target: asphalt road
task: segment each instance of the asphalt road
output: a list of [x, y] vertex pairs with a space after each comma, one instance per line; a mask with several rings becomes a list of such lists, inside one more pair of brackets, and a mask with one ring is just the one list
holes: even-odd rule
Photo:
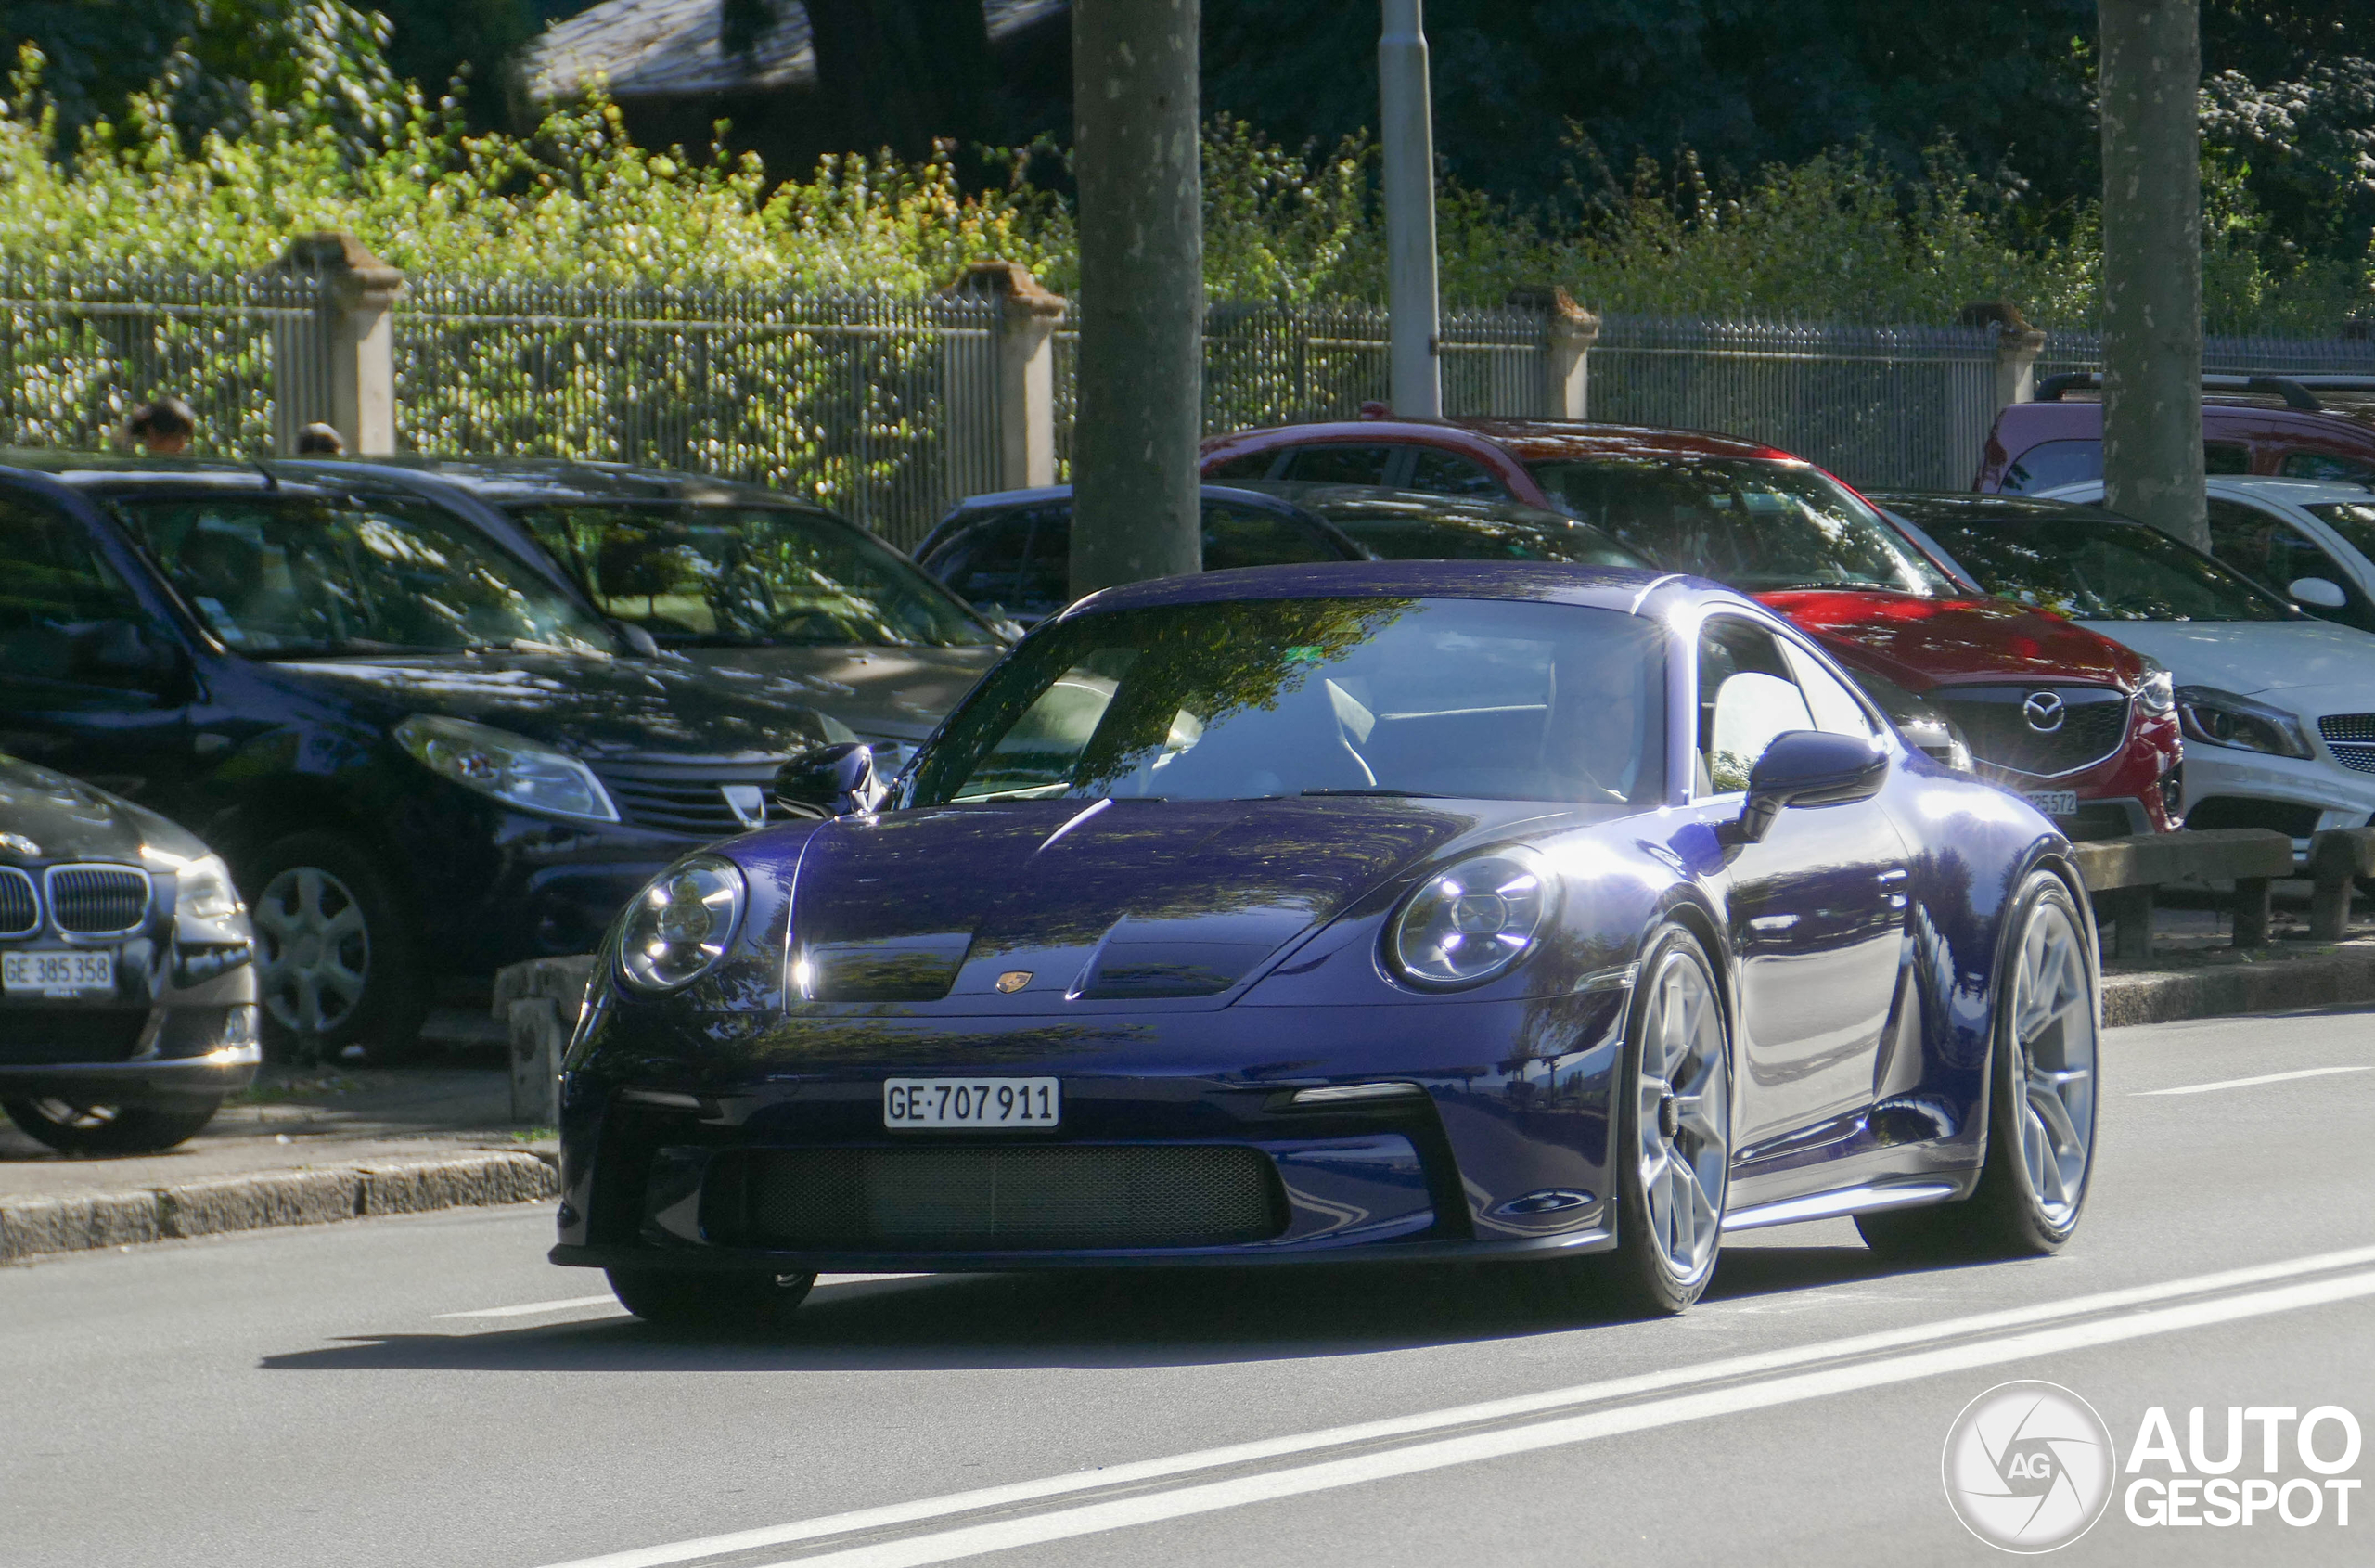
[[[1624, 1321], [1574, 1284], [1533, 1269], [1367, 1269], [827, 1280], [786, 1332], [754, 1343], [673, 1342], [608, 1305], [598, 1276], [544, 1265], [547, 1211], [464, 1212], [62, 1257], [0, 1272], [0, 1562], [12, 1565], [712, 1568], [817, 1561], [850, 1568], [963, 1561], [1041, 1564], [1824, 1563], [2002, 1562], [1955, 1519], [1941, 1487], [1941, 1446], [1968, 1401], [2011, 1379], [2060, 1383], [2099, 1411], [2124, 1466], [2158, 1406], [2190, 1476], [2188, 1411], [2207, 1408], [2207, 1459], [2224, 1459], [2228, 1408], [2343, 1407], [2368, 1433], [2362, 1453], [2329, 1477], [2307, 1466], [2284, 1419], [2252, 1417], [2235, 1483], [2260, 1478], [2306, 1525], [2263, 1505], [2249, 1526], [2143, 1526], [2126, 1517], [2127, 1483], [2173, 1473], [2157, 1452], [2114, 1484], [2107, 1510], [2057, 1562], [2363, 1563], [2375, 1560], [2375, 1498], [2327, 1483], [2375, 1479], [2375, 1014], [2356, 1012], [2205, 1022], [2115, 1032], [2107, 1040], [2099, 1173], [2081, 1237], [2056, 1259], [1906, 1273], [1879, 1267], [1843, 1221], [1740, 1237], [1707, 1302], [1678, 1321]], [[2311, 1446], [2320, 1464], [2343, 1458], [2344, 1424], [2326, 1417]]]

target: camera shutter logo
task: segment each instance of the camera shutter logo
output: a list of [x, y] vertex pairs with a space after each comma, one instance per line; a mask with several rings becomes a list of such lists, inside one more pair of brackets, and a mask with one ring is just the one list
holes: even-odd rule
[[2108, 1429], [2086, 1401], [2058, 1384], [2025, 1381], [1999, 1384], [1969, 1402], [1950, 1428], [1941, 1463], [1945, 1496], [1959, 1521], [1980, 1539], [2009, 1552], [2032, 1555], [2054, 1550], [2082, 1536], [2103, 1515], [2116, 1478], [2116, 1453]]
[[2065, 717], [2065, 705], [2058, 694], [2049, 690], [2039, 690], [2029, 693], [2022, 704], [2022, 714], [2029, 727], [2041, 734], [2052, 734], [2060, 728]]

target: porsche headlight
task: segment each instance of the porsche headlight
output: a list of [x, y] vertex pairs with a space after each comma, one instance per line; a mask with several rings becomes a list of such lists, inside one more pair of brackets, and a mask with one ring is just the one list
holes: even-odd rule
[[403, 749], [432, 771], [459, 785], [525, 809], [551, 816], [599, 821], [619, 821], [618, 812], [598, 779], [583, 762], [508, 732], [469, 721], [437, 715], [415, 714], [397, 724], [392, 733]]
[[744, 876], [733, 863], [714, 855], [697, 855], [676, 864], [639, 893], [622, 917], [618, 958], [624, 981], [640, 991], [663, 992], [680, 989], [710, 970], [723, 958], [733, 941], [748, 898]]
[[2191, 741], [2276, 755], [2310, 759], [2315, 754], [2293, 714], [2229, 692], [2201, 686], [2176, 688], [2174, 694], [2185, 737]]
[[1530, 954], [1555, 912], [1558, 885], [1546, 862], [1531, 850], [1512, 848], [1473, 856], [1432, 874], [1410, 894], [1388, 929], [1387, 949], [1393, 967], [1404, 980], [1424, 988], [1452, 988], [1478, 983], [1508, 970]]
[[2145, 672], [2137, 688], [2136, 700], [2144, 713], [2156, 716], [2168, 713], [2176, 704], [2173, 672], [2147, 655], [2145, 659]]

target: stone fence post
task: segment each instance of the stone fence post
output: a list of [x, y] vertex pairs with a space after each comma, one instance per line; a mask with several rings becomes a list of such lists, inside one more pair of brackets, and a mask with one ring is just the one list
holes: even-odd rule
[[309, 423], [327, 423], [338, 431], [351, 455], [385, 455], [395, 451], [391, 305], [404, 285], [404, 274], [371, 254], [352, 233], [323, 230], [296, 237], [276, 267], [278, 271], [323, 277], [326, 287], [319, 317], [311, 323], [288, 325], [275, 331], [276, 448], [283, 456], [295, 452], [297, 431]]
[[2035, 401], [2035, 366], [2048, 338], [2045, 332], [2029, 325], [2017, 307], [2009, 302], [1994, 301], [1968, 303], [1958, 314], [1958, 324], [1978, 328], [1992, 323], [1997, 327], [1995, 403], [1997, 410], [2009, 405]]
[[1056, 483], [1056, 460], [1053, 336], [1066, 311], [1068, 302], [1041, 286], [1026, 267], [1008, 262], [974, 262], [951, 283], [946, 292], [958, 296], [996, 300], [1001, 311], [995, 336], [995, 418], [999, 486], [1006, 489], [1027, 489]]
[[1511, 307], [1547, 315], [1548, 341], [1539, 416], [1552, 419], [1580, 421], [1588, 418], [1588, 353], [1600, 332], [1600, 317], [1576, 302], [1564, 289], [1554, 285], [1527, 285], [1509, 290], [1505, 302]]

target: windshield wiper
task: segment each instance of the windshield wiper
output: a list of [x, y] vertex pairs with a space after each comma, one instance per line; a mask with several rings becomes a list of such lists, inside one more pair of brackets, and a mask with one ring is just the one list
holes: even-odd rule
[[1299, 791], [1301, 798], [1321, 798], [1348, 797], [1431, 799], [1450, 798], [1438, 793], [1387, 787], [1367, 788], [1308, 789]]

